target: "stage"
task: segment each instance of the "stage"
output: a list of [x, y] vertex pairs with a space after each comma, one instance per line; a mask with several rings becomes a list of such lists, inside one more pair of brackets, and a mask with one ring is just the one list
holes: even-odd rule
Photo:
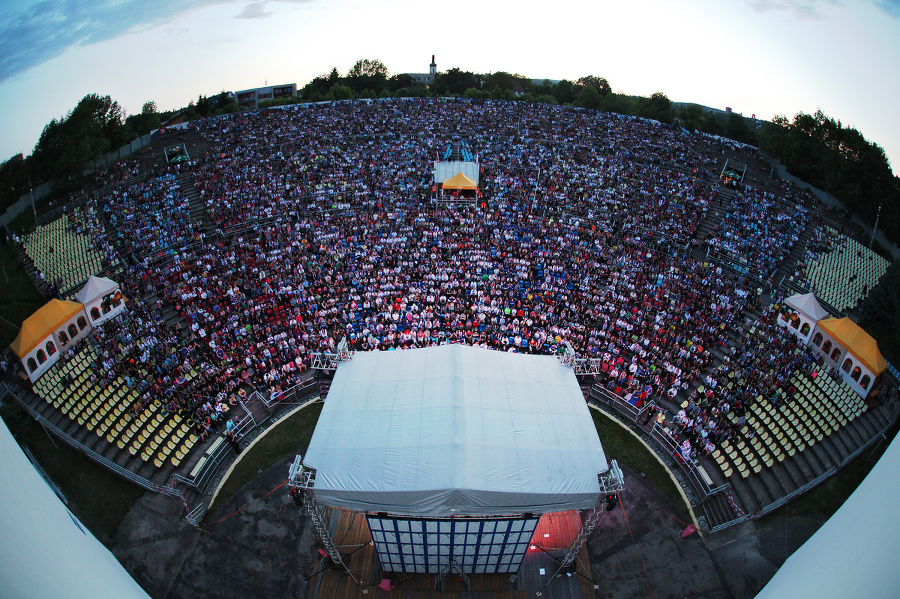
[[[461, 598], [500, 599], [524, 599], [542, 591], [542, 597], [553, 599], [587, 599], [595, 596], [586, 545], [582, 549], [576, 562], [577, 573], [562, 573], [554, 578], [559, 566], [553, 558], [562, 558], [580, 530], [582, 523], [579, 513], [573, 510], [543, 515], [538, 522], [532, 541], [533, 549], [529, 548], [516, 575], [502, 574], [473, 574], [469, 576], [471, 589], [467, 589], [465, 581], [455, 571], [448, 574], [435, 590], [436, 574], [411, 574], [383, 573], [377, 558], [365, 513], [338, 509], [327, 509], [326, 517], [332, 536], [357, 584], [343, 569], [329, 568], [320, 557], [316, 562], [315, 573], [309, 581], [310, 596], [314, 599], [347, 599], [364, 597], [363, 588], [368, 590], [368, 597], [388, 596], [409, 599]], [[389, 578], [395, 588], [391, 591], [384, 591], [378, 587], [383, 578]]]

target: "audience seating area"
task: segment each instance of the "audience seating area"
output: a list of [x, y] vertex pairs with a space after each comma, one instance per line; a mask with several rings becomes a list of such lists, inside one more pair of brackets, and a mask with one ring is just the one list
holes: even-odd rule
[[890, 264], [887, 260], [854, 239], [838, 233], [829, 227], [824, 227], [818, 239], [810, 244], [813, 248], [807, 252], [807, 261], [800, 265], [799, 277], [806, 280], [806, 287], [815, 292], [819, 298], [841, 311], [855, 307], [859, 301], [863, 300], [883, 275]]
[[87, 226], [75, 217], [62, 217], [46, 225], [39, 226], [24, 240], [24, 249], [36, 268], [45, 276], [45, 281], [61, 290], [67, 290], [85, 281], [89, 276], [99, 274], [102, 269], [101, 255], [94, 247], [92, 236], [87, 232], [74, 232], [72, 227], [80, 227], [80, 231], [85, 231]]
[[139, 457], [144, 462], [151, 462], [160, 469], [167, 460], [175, 467], [179, 466], [199, 439], [179, 414], [168, 414], [155, 403], [137, 417], [130, 415], [129, 410], [138, 398], [136, 391], [130, 389], [121, 378], [117, 377], [105, 388], [91, 381], [92, 365], [97, 353], [90, 347], [86, 347], [68, 360], [59, 362], [35, 384], [34, 390], [37, 394], [64, 414], [110, 444]]
[[[747, 412], [747, 436], [731, 441], [723, 441], [712, 456], [726, 477], [731, 477], [736, 472], [745, 478], [752, 473], [759, 473], [762, 468], [768, 467], [811, 446], [861, 414], [866, 408], [864, 401], [842, 381], [832, 379], [825, 368], [817, 366], [814, 380], [799, 372], [794, 374], [791, 381], [797, 391], [792, 400], [779, 391], [781, 398], [776, 407], [760, 394]], [[733, 412], [729, 417], [735, 421]]]

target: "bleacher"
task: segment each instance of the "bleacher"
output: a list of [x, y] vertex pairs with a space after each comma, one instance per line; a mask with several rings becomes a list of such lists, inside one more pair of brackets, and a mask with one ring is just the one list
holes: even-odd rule
[[[89, 276], [99, 274], [102, 269], [102, 256], [95, 248], [88, 224], [81, 215], [73, 216], [59, 218], [45, 225], [39, 225], [24, 241], [23, 245], [26, 253], [38, 270], [44, 273], [45, 280], [61, 290], [68, 290], [84, 282]], [[69, 228], [77, 222], [83, 233], [75, 233]]]
[[863, 300], [877, 283], [886, 271], [890, 263], [872, 250], [852, 238], [838, 233], [829, 227], [824, 227], [822, 234], [828, 249], [820, 255], [808, 260], [805, 266], [805, 272], [801, 271], [799, 278], [805, 279], [806, 284], [799, 280], [800, 284], [813, 291], [824, 301], [842, 311], [855, 307], [859, 301]]
[[[842, 381], [832, 379], [825, 368], [817, 366], [815, 381], [810, 380], [804, 373], [795, 373], [791, 380], [797, 391], [793, 399], [789, 399], [779, 390], [781, 397], [777, 407], [760, 394], [747, 411], [746, 417], [748, 430], [752, 430], [755, 434], [751, 439], [739, 438], [733, 442], [723, 441], [712, 456], [727, 479], [737, 473], [744, 478], [763, 469], [805, 450], [847, 424], [867, 409], [864, 401]], [[733, 423], [736, 419], [733, 413], [729, 415]]]
[[97, 353], [90, 347], [84, 347], [71, 360], [58, 362], [34, 386], [35, 393], [63, 414], [110, 444], [161, 469], [167, 460], [175, 467], [179, 466], [199, 439], [179, 414], [168, 414], [155, 403], [134, 419], [127, 411], [138, 399], [137, 391], [128, 388], [123, 378], [115, 377], [105, 389], [91, 382], [92, 365]]

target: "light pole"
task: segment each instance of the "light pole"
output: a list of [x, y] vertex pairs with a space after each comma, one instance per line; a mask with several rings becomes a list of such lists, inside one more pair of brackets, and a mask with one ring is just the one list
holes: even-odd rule
[[35, 225], [36, 227], [38, 224], [38, 220], [33, 193], [33, 189], [32, 184], [30, 177], [29, 178], [29, 192], [31, 200], [31, 204], [33, 209]]

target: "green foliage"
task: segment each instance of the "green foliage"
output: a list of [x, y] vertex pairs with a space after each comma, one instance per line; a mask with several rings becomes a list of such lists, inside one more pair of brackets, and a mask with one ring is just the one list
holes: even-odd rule
[[496, 95], [503, 95], [499, 92], [507, 91], [514, 94], [519, 84], [524, 91], [524, 78], [518, 77], [506, 72], [500, 71], [486, 76], [483, 82], [483, 88], [491, 90], [492, 95], [495, 94], [494, 89], [498, 90]]
[[609, 95], [604, 99], [603, 106], [604, 111], [627, 115], [637, 115], [637, 103], [634, 97], [621, 94], [614, 93]]
[[594, 88], [600, 96], [606, 96], [611, 93], [611, 86], [605, 78], [590, 75], [579, 78], [576, 83], [580, 86]]
[[23, 156], [19, 154], [0, 164], [0, 212], [4, 210], [19, 200], [19, 198], [29, 192], [29, 174], [28, 163]]
[[333, 101], [353, 99], [353, 92], [348, 86], [338, 83], [334, 83], [331, 87], [325, 97], [325, 100]]
[[258, 102], [258, 108], [262, 109], [275, 106], [279, 106], [295, 104], [303, 102], [303, 98], [299, 96], [287, 96]]
[[400, 90], [410, 88], [415, 86], [415, 81], [411, 75], [407, 74], [398, 74], [391, 77], [390, 78], [387, 83], [387, 87], [389, 91], [395, 94]]
[[129, 141], [128, 131], [124, 126], [123, 112], [119, 104], [107, 96], [88, 94], [63, 120], [52, 119], [44, 129], [32, 155], [34, 171], [40, 174], [42, 180], [59, 179], [64, 180], [70, 177], [78, 177], [88, 162]]
[[554, 86], [552, 93], [558, 104], [570, 104], [575, 100], [575, 96], [578, 92], [578, 89], [570, 82], [566, 80], [562, 80]]
[[704, 111], [703, 107], [697, 104], [687, 104], [680, 107], [676, 114], [677, 118], [682, 126], [691, 131], [699, 129], [704, 118]]
[[666, 123], [672, 123], [674, 119], [671, 100], [662, 92], [655, 92], [648, 98], [639, 98], [637, 102], [637, 114], [639, 116], [656, 120]]
[[746, 143], [752, 144], [756, 141], [751, 132], [745, 118], [741, 115], [733, 112], [728, 114], [724, 128], [724, 135], [729, 138]]
[[581, 107], [591, 109], [599, 109], [602, 104], [602, 99], [600, 94], [596, 88], [589, 85], [581, 87], [576, 98], [575, 105]]
[[888, 268], [875, 287], [871, 290], [864, 303], [865, 318], [861, 323], [876, 339], [883, 354], [892, 362], [896, 363], [900, 358], [900, 260], [895, 260]]
[[144, 135], [160, 127], [161, 122], [161, 118], [158, 112], [156, 103], [152, 100], [144, 103], [140, 114], [128, 116], [125, 121], [124, 127], [129, 133], [129, 137], [133, 139]]
[[376, 97], [387, 87], [387, 69], [383, 63], [378, 60], [363, 59], [356, 62], [342, 82], [354, 92], [359, 97], [371, 98]]
[[876, 144], [869, 142], [855, 129], [846, 127], [820, 111], [813, 114], [798, 113], [790, 123], [785, 117], [777, 117], [763, 128], [760, 138], [760, 148], [778, 157], [792, 174], [840, 199], [850, 212], [858, 214], [869, 222], [875, 222], [879, 204], [882, 208], [880, 225], [891, 240], [900, 240], [900, 179], [894, 176], [883, 149]]
[[431, 86], [432, 91], [439, 95], [453, 95], [460, 96], [464, 94], [467, 89], [472, 88], [480, 89], [479, 82], [473, 73], [455, 68], [453, 68], [446, 72], [436, 74]]

